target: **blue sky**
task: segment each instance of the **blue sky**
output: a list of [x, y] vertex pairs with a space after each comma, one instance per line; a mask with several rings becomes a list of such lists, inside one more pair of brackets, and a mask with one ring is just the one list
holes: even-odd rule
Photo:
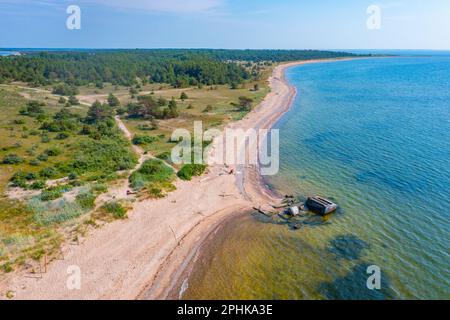
[[[54, 0], [0, 0], [0, 47], [93, 48], [264, 48], [317, 49], [450, 49], [450, 0], [266, 0]], [[67, 30], [66, 25], [68, 5], [78, 5], [81, 9], [81, 30]], [[368, 30], [366, 23], [368, 18], [367, 9], [370, 5], [377, 5], [381, 10], [381, 30]]]

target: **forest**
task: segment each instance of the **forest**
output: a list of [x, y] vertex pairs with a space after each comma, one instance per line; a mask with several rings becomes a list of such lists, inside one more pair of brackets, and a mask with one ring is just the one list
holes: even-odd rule
[[78, 86], [94, 83], [100, 85], [107, 82], [117, 85], [132, 86], [140, 79], [143, 84], [150, 83], [167, 83], [176, 88], [199, 85], [207, 85], [240, 84], [252, 76], [245, 63], [273, 63], [298, 60], [305, 60], [354, 56], [353, 54], [340, 52], [305, 50], [238, 50], [186, 49], [152, 49], [150, 50], [86, 50], [64, 51], [25, 51], [19, 56], [0, 57], [0, 83], [11, 81], [22, 81], [34, 86], [50, 85], [61, 80], [68, 85]]

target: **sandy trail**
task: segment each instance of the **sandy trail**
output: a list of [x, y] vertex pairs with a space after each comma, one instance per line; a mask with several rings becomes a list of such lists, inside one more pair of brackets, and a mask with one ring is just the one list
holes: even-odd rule
[[[23, 274], [15, 274], [5, 281], [0, 282], [0, 294], [4, 297], [7, 290], [14, 290], [16, 299], [162, 299], [168, 297], [169, 292], [178, 280], [184, 269], [199, 249], [206, 236], [228, 217], [246, 212], [254, 206], [279, 200], [264, 190], [257, 168], [243, 166], [236, 171], [242, 173], [235, 175], [227, 174], [228, 168], [222, 165], [210, 166], [207, 174], [190, 182], [179, 181], [175, 183], [177, 190], [160, 200], [147, 200], [135, 203], [133, 209], [128, 213], [129, 219], [108, 224], [92, 233], [77, 246], [68, 245], [63, 248], [64, 260], [53, 261], [41, 278], [30, 278]], [[296, 92], [284, 79], [284, 70], [289, 67], [303, 63], [312, 63], [316, 61], [289, 63], [276, 67], [269, 81], [272, 89], [263, 102], [244, 119], [229, 126], [232, 128], [268, 128], [287, 111]], [[67, 282], [69, 278], [68, 271], [69, 266], [77, 266], [80, 271], [81, 288], [72, 290], [68, 289]], [[131, 134], [119, 119], [118, 124], [129, 139]]]

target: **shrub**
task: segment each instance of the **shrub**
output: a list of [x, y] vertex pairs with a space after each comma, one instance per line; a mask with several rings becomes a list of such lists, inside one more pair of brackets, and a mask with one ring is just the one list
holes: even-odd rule
[[74, 159], [67, 164], [67, 172], [74, 172], [78, 174], [93, 173], [101, 172], [103, 174], [107, 175], [119, 170], [127, 170], [133, 168], [137, 162], [136, 156], [128, 149], [128, 142], [120, 138], [105, 138], [99, 141], [87, 141], [80, 144], [79, 151], [74, 155]]
[[79, 105], [80, 103], [78, 99], [73, 95], [71, 95], [68, 100], [68, 103], [70, 106], [75, 105]]
[[70, 136], [69, 133], [65, 132], [60, 132], [62, 133], [58, 133], [55, 138], [55, 139], [59, 140], [63, 140], [68, 138]]
[[95, 193], [95, 194], [99, 194], [104, 193], [108, 191], [108, 186], [106, 184], [100, 183], [96, 183], [91, 186], [91, 191]]
[[[34, 219], [37, 223], [46, 225], [54, 223], [61, 223], [68, 220], [78, 217], [85, 212], [83, 208], [76, 202], [69, 202], [63, 199], [59, 200], [55, 202], [43, 202], [38, 198], [34, 198], [28, 202], [28, 207], [34, 215]], [[37, 252], [36, 255], [37, 259], [41, 253]]]
[[111, 93], [110, 93], [107, 100], [109, 105], [112, 107], [116, 107], [120, 106], [120, 102], [118, 98]]
[[60, 84], [56, 86], [53, 89], [52, 93], [55, 94], [63, 96], [70, 96], [78, 94], [78, 89], [74, 86], [70, 86], [66, 84]]
[[78, 176], [77, 174], [72, 172], [72, 173], [69, 174], [68, 177], [69, 180], [75, 180], [79, 177]]
[[206, 165], [198, 164], [187, 164], [182, 167], [181, 170], [178, 171], [177, 175], [180, 179], [184, 180], [189, 181], [195, 176], [199, 176], [203, 174], [205, 171], [207, 167]]
[[139, 130], [144, 131], [152, 131], [157, 129], [157, 123], [156, 126], [152, 124], [139, 124], [138, 127]]
[[184, 92], [182, 92], [180, 96], [180, 99], [183, 101], [187, 99], [188, 99], [188, 95]]
[[20, 125], [26, 124], [24, 123], [26, 122], [22, 119], [15, 119], [14, 121], [13, 119], [13, 124]]
[[90, 209], [94, 208], [95, 204], [96, 197], [92, 191], [87, 191], [89, 192], [84, 192], [77, 195], [76, 198], [76, 202], [84, 209]]
[[48, 158], [48, 154], [44, 152], [45, 153], [40, 154], [37, 158], [38, 161], [43, 161], [43, 162], [47, 161], [49, 157]]
[[40, 197], [41, 201], [48, 201], [57, 199], [61, 197], [63, 193], [70, 191], [72, 187], [68, 185], [61, 185], [59, 186], [51, 187], [43, 191], [42, 192]]
[[101, 209], [107, 213], [111, 214], [115, 219], [123, 219], [127, 217], [126, 212], [127, 214], [127, 210], [118, 202], [108, 202], [104, 204]]
[[41, 115], [45, 112], [44, 111], [42, 107], [46, 105], [44, 102], [40, 102], [35, 100], [30, 100], [25, 107], [20, 109], [19, 112], [19, 114], [23, 115], [27, 115], [33, 117], [38, 117], [36, 116]]
[[69, 186], [70, 185], [73, 187], [78, 187], [83, 185], [83, 182], [79, 180], [72, 180], [69, 182]]
[[39, 190], [45, 188], [46, 184], [46, 182], [42, 180], [40, 180], [33, 182], [29, 187], [30, 189], [35, 190]]
[[64, 104], [68, 101], [63, 97], [61, 96], [58, 101], [59, 104]]
[[45, 134], [41, 136], [41, 142], [44, 143], [49, 143], [50, 141], [50, 137], [47, 135]]
[[214, 108], [210, 105], [208, 105], [203, 111], [204, 113], [211, 112], [213, 109]]
[[154, 142], [158, 140], [158, 138], [153, 136], [137, 135], [135, 135], [132, 140], [132, 143], [136, 145], [140, 145], [149, 144]]
[[131, 187], [136, 190], [140, 190], [152, 183], [171, 182], [174, 178], [174, 173], [172, 169], [166, 165], [160, 160], [155, 159], [151, 159], [144, 162], [140, 168], [136, 171], [132, 173], [129, 179]]
[[61, 197], [64, 191], [58, 188], [50, 188], [46, 190], [41, 191], [40, 200], [43, 201], [49, 201], [57, 199]]
[[25, 179], [26, 174], [21, 171], [18, 171], [12, 176], [10, 180], [12, 188], [13, 187], [15, 187], [26, 188], [27, 186], [26, 177]]
[[123, 108], [117, 108], [116, 110], [116, 114], [119, 115], [124, 115], [127, 111], [127, 109]]
[[164, 152], [159, 154], [155, 157], [157, 158], [165, 161], [171, 161], [171, 152]]
[[45, 154], [50, 157], [55, 157], [60, 155], [61, 153], [62, 155], [62, 151], [61, 149], [56, 147], [51, 147], [53, 148], [49, 148], [44, 151], [44, 155]]
[[158, 105], [162, 107], [167, 105], [168, 103], [167, 99], [166, 99], [163, 97], [159, 97], [157, 101]]
[[164, 194], [162, 189], [158, 187], [154, 186], [150, 186], [149, 190], [148, 190], [150, 195], [156, 198], [160, 198], [164, 197]]
[[238, 106], [239, 111], [250, 111], [252, 107], [253, 101], [253, 100], [254, 99], [250, 98], [244, 96], [240, 96], [242, 97], [239, 97], [239, 101]]
[[12, 164], [14, 165], [19, 164], [24, 162], [23, 158], [15, 154], [9, 154], [5, 156], [2, 161], [3, 164]]
[[41, 162], [37, 159], [34, 159], [32, 160], [28, 163], [32, 166], [39, 166]]
[[6, 262], [6, 263], [2, 265], [2, 268], [3, 272], [8, 273], [12, 272], [14, 270], [10, 262]]
[[35, 173], [29, 172], [31, 173], [27, 173], [25, 176], [25, 179], [28, 180], [34, 180], [38, 177], [37, 176]]
[[46, 167], [48, 168], [44, 168], [39, 172], [39, 176], [45, 178], [52, 178], [56, 176], [57, 172], [57, 170], [55, 168], [51, 167]]

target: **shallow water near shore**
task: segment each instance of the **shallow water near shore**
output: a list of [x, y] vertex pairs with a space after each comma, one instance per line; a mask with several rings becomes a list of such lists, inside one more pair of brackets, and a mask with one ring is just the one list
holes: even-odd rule
[[[267, 179], [270, 187], [282, 193], [293, 194], [300, 198], [315, 194], [330, 198], [340, 204], [339, 212], [325, 219], [311, 216], [304, 217], [301, 230], [294, 230], [281, 220], [272, 220], [259, 214], [247, 215], [228, 221], [204, 248], [187, 282], [182, 298], [190, 299], [450, 299], [450, 282], [448, 244], [450, 237], [450, 204], [449, 197], [450, 167], [450, 56], [374, 59], [304, 65], [288, 69], [287, 80], [299, 90], [291, 111], [275, 125], [280, 129], [280, 173]], [[368, 290], [366, 284], [369, 265], [377, 265], [381, 270], [381, 290]]]

